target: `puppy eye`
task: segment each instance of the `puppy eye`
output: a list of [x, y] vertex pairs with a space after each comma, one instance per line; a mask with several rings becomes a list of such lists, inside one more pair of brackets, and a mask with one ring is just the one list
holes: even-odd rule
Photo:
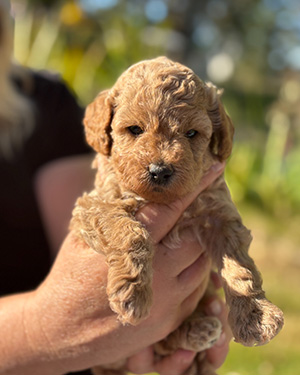
[[144, 132], [142, 128], [136, 125], [134, 126], [130, 126], [127, 128], [131, 134], [136, 135], [134, 136], [142, 134]]
[[191, 138], [195, 137], [195, 136], [198, 132], [195, 130], [193, 129], [188, 130], [185, 134], [185, 135], [187, 138]]

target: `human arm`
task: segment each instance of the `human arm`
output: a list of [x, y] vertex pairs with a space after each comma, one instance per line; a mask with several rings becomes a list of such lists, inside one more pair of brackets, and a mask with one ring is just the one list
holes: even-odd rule
[[36, 196], [49, 243], [53, 258], [55, 258], [56, 254], [68, 232], [68, 228], [72, 213], [73, 208], [76, 200], [85, 191], [92, 190], [95, 177], [95, 170], [90, 167], [95, 154], [82, 154], [84, 155], [71, 156], [55, 160], [45, 165], [38, 170], [35, 180], [35, 188]]

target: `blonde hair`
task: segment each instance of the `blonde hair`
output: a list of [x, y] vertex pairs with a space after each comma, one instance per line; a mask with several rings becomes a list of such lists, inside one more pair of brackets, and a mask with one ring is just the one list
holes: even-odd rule
[[9, 13], [9, 2], [4, 0], [0, 0], [0, 89], [0, 158], [10, 159], [18, 149], [20, 149], [24, 141], [30, 134], [34, 125], [33, 106], [29, 99], [17, 91], [13, 79], [19, 80], [23, 84], [28, 84], [30, 80], [29, 72], [24, 68], [12, 64], [13, 38], [12, 22]]

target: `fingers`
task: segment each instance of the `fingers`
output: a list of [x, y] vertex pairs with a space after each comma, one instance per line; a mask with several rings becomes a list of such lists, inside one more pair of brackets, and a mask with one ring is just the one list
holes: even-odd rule
[[157, 250], [154, 257], [153, 264], [154, 269], [158, 272], [163, 272], [171, 277], [176, 277], [188, 267], [192, 265], [203, 253], [203, 250], [198, 240], [194, 237], [192, 240], [187, 241], [183, 239], [178, 247], [174, 248], [170, 248], [161, 243], [156, 246]]
[[131, 356], [127, 361], [127, 370], [135, 374], [142, 374], [149, 373], [154, 371], [154, 357], [153, 348], [150, 346]]
[[212, 271], [211, 274], [211, 279], [215, 288], [216, 289], [220, 289], [222, 286], [221, 278], [217, 272]]
[[194, 262], [188, 267], [183, 270], [177, 277], [179, 284], [181, 283], [185, 285], [186, 288], [186, 282], [194, 284], [201, 282], [207, 275], [209, 269], [210, 271], [211, 265], [211, 258], [208, 257], [206, 253], [203, 253], [197, 258], [195, 262]]
[[211, 166], [207, 173], [203, 176], [202, 181], [202, 190], [204, 190], [219, 176], [224, 172], [225, 167], [226, 163], [224, 162], [219, 162]]
[[214, 296], [209, 299], [205, 308], [206, 313], [211, 316], [215, 316], [221, 321], [223, 328], [222, 334], [219, 339], [211, 349], [207, 350], [207, 357], [209, 361], [215, 369], [219, 368], [225, 360], [229, 350], [229, 342], [231, 341], [232, 335], [230, 328], [227, 321], [227, 317], [228, 313], [225, 305], [222, 300]]
[[193, 292], [186, 296], [186, 298], [182, 301], [180, 306], [180, 310], [178, 314], [177, 319], [173, 325], [170, 330], [171, 332], [178, 328], [181, 323], [191, 315], [196, 308], [198, 304], [200, 299], [202, 298], [207, 286], [207, 282], [204, 282], [196, 288]]
[[179, 375], [184, 374], [186, 370], [190, 367], [195, 357], [196, 353], [188, 350], [178, 349], [175, 353], [169, 356], [163, 358], [155, 364], [154, 370], [161, 375]]
[[152, 372], [156, 372], [162, 375], [180, 375], [184, 373], [191, 365], [196, 354], [195, 352], [180, 349], [171, 355], [163, 358], [155, 362], [155, 360], [152, 347], [147, 347], [149, 348], [144, 349], [138, 353], [129, 358], [127, 362], [127, 370], [133, 373], [138, 374], [143, 374]]
[[154, 258], [153, 267], [154, 272], [153, 283], [153, 288], [154, 294], [160, 296], [163, 288], [168, 291], [168, 297], [164, 296], [165, 300], [169, 300], [176, 301], [180, 304], [200, 287], [201, 291], [201, 295], [203, 295], [209, 279], [211, 266], [211, 259], [204, 253], [202, 251], [197, 241], [184, 245], [177, 249], [164, 249], [164, 245], [159, 245]]
[[166, 320], [165, 317], [163, 323], [164, 329], [164, 334], [161, 338], [168, 335], [172, 331], [176, 329], [181, 323], [185, 319], [194, 311], [200, 300], [203, 296], [207, 287], [208, 282], [210, 275], [211, 264], [209, 258], [201, 255], [195, 262], [188, 267], [181, 273], [177, 276], [168, 276], [164, 270], [158, 271], [154, 268], [153, 289], [153, 309], [151, 314], [154, 321], [157, 321], [164, 311], [169, 311]]
[[147, 228], [151, 235], [155, 243], [159, 243], [175, 224], [183, 212], [203, 190], [204, 190], [218, 177], [223, 173], [225, 165], [224, 163], [218, 163], [211, 167], [209, 171], [202, 179], [196, 190], [183, 198], [175, 201], [168, 205], [148, 204], [139, 211], [136, 216]]

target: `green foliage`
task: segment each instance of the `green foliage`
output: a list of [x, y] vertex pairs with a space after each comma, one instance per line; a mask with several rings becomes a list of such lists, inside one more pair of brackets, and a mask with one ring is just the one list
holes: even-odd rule
[[[54, 2], [31, 0], [28, 4], [15, 2], [16, 15], [15, 54], [18, 61], [33, 68], [53, 70], [60, 73], [78, 95], [84, 105], [91, 101], [98, 91], [111, 86], [120, 73], [130, 65], [140, 60], [166, 54], [189, 65], [204, 79], [220, 79], [219, 85], [225, 87], [224, 100], [236, 126], [236, 135], [234, 152], [228, 167], [227, 176], [234, 198], [238, 202], [246, 200], [275, 216], [296, 214], [300, 207], [299, 178], [299, 152], [296, 147], [300, 137], [299, 132], [295, 130], [299, 123], [299, 113], [295, 114], [291, 106], [300, 104], [300, 79], [295, 71], [286, 72], [287, 68], [281, 55], [282, 70], [272, 68], [272, 40], [280, 35], [292, 45], [296, 36], [291, 25], [288, 31], [277, 25], [284, 11], [288, 14], [294, 9], [265, 1], [223, 3], [207, 0], [201, 3], [191, 0], [180, 6], [179, 2], [164, 3], [167, 10], [166, 16], [158, 22], [153, 21], [155, 11], [151, 16], [147, 7], [151, 1], [95, 1], [92, 10], [87, 6], [90, 2], [86, 0], [78, 2], [74, 0]], [[294, 84], [286, 98], [280, 97], [280, 92], [286, 83]], [[226, 64], [235, 66], [229, 76], [223, 77], [217, 72], [227, 71]], [[223, 65], [215, 65], [217, 55]], [[232, 60], [221, 60], [224, 54]]]

